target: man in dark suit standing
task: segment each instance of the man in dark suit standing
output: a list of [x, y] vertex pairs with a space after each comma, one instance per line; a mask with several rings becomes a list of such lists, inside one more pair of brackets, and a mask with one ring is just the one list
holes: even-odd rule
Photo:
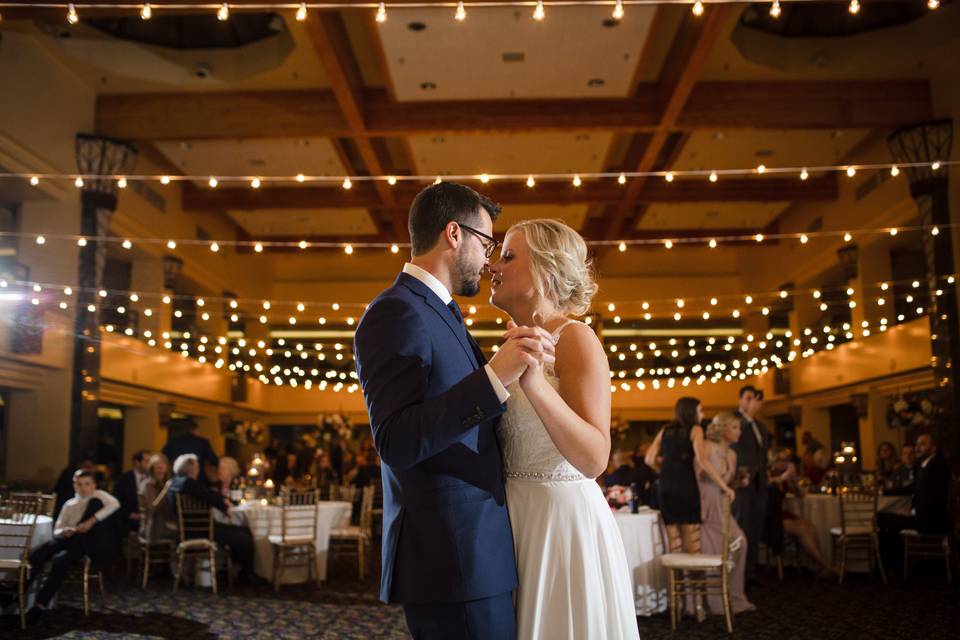
[[553, 342], [543, 329], [521, 327], [515, 331], [523, 339], [506, 341], [489, 363], [464, 326], [462, 314], [451, 294], [470, 296], [478, 294], [480, 279], [497, 244], [491, 233], [500, 207], [464, 185], [445, 182], [426, 187], [414, 200], [408, 218], [413, 255], [393, 285], [373, 300], [356, 330], [354, 353], [377, 451], [381, 457], [384, 498], [381, 600], [402, 604], [411, 636], [419, 639], [514, 639], [516, 625], [511, 592], [518, 586], [512, 535], [506, 507], [501, 455], [494, 428], [509, 396], [505, 387], [518, 379], [524, 370], [522, 351], [544, 362], [553, 362]]
[[114, 486], [114, 495], [120, 503], [119, 516], [120, 522], [131, 531], [137, 531], [140, 523], [139, 503], [138, 496], [147, 479], [147, 468], [150, 452], [146, 450], [140, 450], [132, 455], [132, 468], [121, 475]]
[[206, 469], [211, 466], [217, 467], [219, 460], [208, 439], [197, 435], [197, 425], [192, 425], [188, 432], [176, 436], [170, 437], [162, 452], [172, 464], [180, 455], [192, 454], [196, 456], [200, 465], [200, 482], [207, 483]]
[[765, 427], [756, 419], [763, 402], [763, 392], [750, 385], [741, 388], [738, 411], [741, 422], [741, 435], [739, 441], [731, 446], [737, 455], [738, 474], [734, 510], [738, 524], [747, 537], [748, 547], [745, 572], [748, 583], [757, 583], [756, 567], [758, 546], [762, 539], [767, 507], [769, 481], [767, 467], [767, 453], [771, 438]]
[[876, 515], [880, 534], [881, 554], [885, 568], [898, 571], [902, 564], [902, 543], [899, 532], [909, 529], [925, 534], [939, 535], [949, 533], [952, 527], [949, 509], [949, 490], [951, 479], [951, 472], [948, 464], [939, 456], [935, 438], [929, 434], [924, 434], [917, 437], [914, 449], [917, 463], [915, 470], [915, 482], [910, 513], [897, 513], [881, 512]]

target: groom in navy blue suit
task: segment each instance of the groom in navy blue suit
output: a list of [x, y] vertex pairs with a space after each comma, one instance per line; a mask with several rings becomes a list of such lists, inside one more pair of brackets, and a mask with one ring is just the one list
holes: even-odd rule
[[426, 188], [415, 198], [408, 215], [413, 257], [393, 284], [370, 304], [356, 331], [354, 350], [358, 375], [364, 392], [376, 449], [381, 457], [384, 494], [381, 600], [403, 605], [409, 632], [417, 639], [514, 639], [516, 632], [512, 595], [517, 579], [512, 535], [505, 500], [501, 455], [494, 428], [509, 396], [505, 386], [517, 380], [526, 367], [519, 355], [524, 351], [545, 362], [553, 359], [552, 340], [537, 328], [517, 327], [489, 363], [464, 326], [463, 317], [451, 294], [471, 296], [478, 294], [480, 279], [497, 244], [491, 232], [500, 207], [464, 185], [442, 182]]

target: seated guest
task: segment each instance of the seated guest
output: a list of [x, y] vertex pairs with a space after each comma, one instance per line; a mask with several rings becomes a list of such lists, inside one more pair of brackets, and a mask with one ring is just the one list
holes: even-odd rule
[[803, 518], [784, 505], [783, 497], [789, 494], [800, 496], [801, 492], [797, 482], [796, 466], [793, 460], [792, 451], [788, 448], [780, 448], [771, 467], [771, 484], [777, 488], [777, 504], [770, 504], [770, 510], [778, 509], [779, 515], [771, 513], [771, 517], [782, 517], [782, 535], [787, 535], [795, 537], [800, 545], [815, 562], [817, 574], [822, 577], [830, 577], [834, 575], [832, 570], [820, 551], [816, 526], [810, 521]]
[[54, 487], [56, 498], [54, 513], [54, 519], [58, 516], [63, 506], [74, 494], [74, 475], [77, 470], [81, 469], [93, 472], [97, 469], [93, 455], [84, 455], [74, 464], [68, 465], [61, 473]]
[[132, 461], [132, 468], [120, 476], [114, 487], [114, 493], [120, 504], [119, 517], [121, 522], [125, 524], [130, 531], [137, 531], [140, 527], [140, 518], [138, 496], [142, 491], [148, 479], [146, 471], [150, 455], [150, 451], [140, 450], [133, 454]]
[[906, 444], [901, 448], [900, 463], [894, 471], [889, 482], [889, 487], [885, 487], [885, 493], [889, 495], [912, 495], [915, 483], [916, 463], [914, 455], [914, 448], [912, 444]]
[[[225, 500], [230, 501], [231, 489], [235, 480], [240, 474], [240, 468], [238, 462], [233, 458], [228, 456], [224, 456], [219, 459], [217, 470], [217, 480], [214, 486], [218, 490]], [[242, 514], [234, 511], [228, 516], [220, 511], [215, 509], [214, 514], [214, 519], [219, 522], [244, 526], [246, 522]]]
[[804, 444], [805, 450], [801, 460], [803, 469], [803, 476], [807, 478], [812, 485], [818, 485], [821, 483], [830, 463], [830, 458], [826, 449], [819, 441], [814, 438], [811, 432], [805, 431], [802, 437], [802, 443]]
[[875, 473], [876, 477], [876, 482], [879, 487], [886, 489], [891, 487], [891, 479], [899, 463], [894, 445], [887, 441], [880, 443], [877, 450], [876, 465]]
[[877, 514], [877, 520], [880, 531], [881, 554], [885, 568], [896, 570], [901, 566], [902, 556], [902, 543], [899, 538], [901, 530], [912, 529], [924, 534], [947, 534], [951, 528], [948, 498], [951, 473], [948, 464], [938, 455], [937, 444], [932, 434], [924, 434], [917, 438], [914, 449], [918, 462], [911, 509], [909, 514], [882, 512]]
[[30, 574], [31, 580], [40, 574], [45, 563], [52, 559], [50, 572], [36, 596], [35, 607], [41, 610], [48, 609], [51, 600], [63, 583], [69, 568], [87, 555], [99, 568], [107, 565], [113, 558], [118, 544], [115, 521], [108, 518], [120, 508], [119, 502], [110, 494], [96, 488], [94, 471], [79, 468], [73, 475], [74, 496], [66, 501], [57, 518], [54, 529], [54, 538], [31, 552], [29, 559], [32, 570]]
[[[198, 499], [232, 519], [232, 505], [218, 491], [202, 485], [198, 480], [200, 469], [197, 455], [185, 454], [175, 460], [173, 469], [175, 476], [170, 482], [167, 494], [171, 504], [175, 506], [175, 496], [181, 493]], [[254, 543], [252, 535], [248, 528], [240, 525], [214, 522], [214, 540], [220, 545], [229, 546], [233, 557], [240, 566], [240, 581], [253, 582]]]
[[318, 450], [315, 459], [314, 467], [312, 470], [313, 477], [316, 478], [317, 486], [324, 487], [339, 484], [339, 478], [333, 466], [329, 455]]
[[349, 479], [350, 484], [355, 487], [363, 488], [382, 481], [380, 460], [375, 451], [368, 454], [358, 454], [356, 458], [357, 464], [356, 468], [351, 473]]
[[176, 516], [170, 502], [166, 497], [170, 477], [168, 461], [163, 454], [155, 454], [147, 461], [147, 481], [144, 486], [142, 497], [145, 505], [145, 516], [141, 524], [139, 536], [150, 544], [156, 544], [176, 538]]
[[175, 462], [181, 455], [192, 454], [198, 459], [202, 471], [211, 466], [215, 468], [218, 463], [218, 457], [214, 452], [208, 439], [197, 435], [198, 426], [193, 425], [188, 432], [170, 438], [161, 451], [168, 459]]
[[630, 463], [630, 459], [622, 449], [616, 449], [612, 452], [611, 459], [611, 466], [613, 470], [606, 474], [604, 484], [609, 487], [618, 485], [628, 487], [634, 482], [634, 468]]

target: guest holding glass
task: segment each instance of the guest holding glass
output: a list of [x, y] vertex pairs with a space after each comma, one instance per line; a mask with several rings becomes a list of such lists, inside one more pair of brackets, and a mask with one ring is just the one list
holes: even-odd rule
[[[700, 468], [698, 474], [702, 513], [701, 535], [703, 553], [721, 555], [723, 550], [723, 530], [726, 513], [724, 500], [732, 496], [731, 486], [737, 476], [737, 456], [730, 446], [739, 440], [741, 433], [740, 417], [731, 412], [722, 412], [713, 418], [707, 429], [704, 457], [713, 467], [724, 483], [719, 484]], [[733, 564], [730, 574], [730, 603], [734, 614], [755, 610], [755, 606], [748, 600], [744, 592], [745, 569], [747, 548], [746, 536], [731, 517], [729, 536], [731, 552], [730, 558]], [[724, 613], [722, 600], [719, 595], [710, 595], [706, 601], [712, 614], [720, 615]]]
[[740, 391], [738, 412], [741, 422], [741, 435], [739, 441], [732, 445], [738, 459], [738, 479], [734, 509], [739, 526], [747, 536], [748, 546], [746, 566], [746, 577], [748, 586], [757, 582], [756, 569], [758, 545], [762, 540], [769, 490], [769, 483], [767, 467], [767, 454], [771, 438], [765, 427], [757, 421], [756, 417], [763, 403], [763, 392], [750, 385], [745, 385]]

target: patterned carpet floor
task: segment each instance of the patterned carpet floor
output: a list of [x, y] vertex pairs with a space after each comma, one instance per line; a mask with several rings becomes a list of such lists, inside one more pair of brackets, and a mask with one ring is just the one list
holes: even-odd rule
[[[278, 595], [268, 586], [240, 588], [215, 596], [208, 591], [188, 588], [172, 594], [169, 580], [158, 579], [147, 592], [139, 589], [120, 574], [108, 580], [105, 604], [93, 595], [91, 615], [84, 618], [75, 592], [66, 594], [59, 607], [30, 624], [25, 632], [19, 629], [17, 616], [0, 617], [0, 638], [125, 639], [177, 639], [291, 638], [350, 639], [407, 638], [402, 612], [399, 607], [383, 605], [376, 600], [376, 577], [358, 581], [354, 565], [333, 563], [328, 581], [322, 588], [303, 585], [287, 585]], [[866, 576], [852, 576], [842, 585], [787, 570], [783, 583], [771, 575], [749, 596], [759, 610], [735, 618], [733, 638], [784, 640], [875, 640], [882, 638], [954, 639], [960, 626], [960, 588], [948, 586], [942, 575], [919, 576], [907, 583], [894, 579], [888, 586]], [[721, 617], [710, 617], [704, 624], [685, 618], [676, 633], [671, 631], [667, 614], [638, 619], [642, 640], [666, 638], [727, 638]]]

